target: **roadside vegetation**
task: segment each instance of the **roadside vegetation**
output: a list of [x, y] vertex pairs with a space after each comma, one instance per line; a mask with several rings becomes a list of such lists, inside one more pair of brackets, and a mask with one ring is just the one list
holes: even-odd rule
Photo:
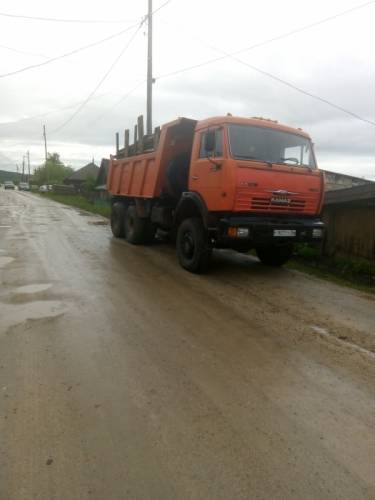
[[33, 176], [33, 184], [37, 185], [52, 184], [62, 184], [65, 178], [69, 177], [74, 171], [70, 166], [66, 166], [60, 159], [59, 153], [48, 154], [47, 160], [40, 166], [35, 169]]
[[70, 206], [75, 207], [82, 210], [103, 216], [109, 218], [110, 214], [110, 206], [103, 204], [94, 204], [84, 197], [80, 195], [73, 195], [57, 194], [50, 192], [44, 193], [37, 193], [44, 198], [48, 198], [57, 202]]
[[292, 260], [288, 262], [286, 267], [298, 270], [343, 285], [349, 286], [357, 289], [375, 294], [375, 264], [362, 259], [354, 260], [343, 257], [332, 257], [322, 256], [319, 249], [306, 244], [301, 244], [296, 247], [296, 251]]

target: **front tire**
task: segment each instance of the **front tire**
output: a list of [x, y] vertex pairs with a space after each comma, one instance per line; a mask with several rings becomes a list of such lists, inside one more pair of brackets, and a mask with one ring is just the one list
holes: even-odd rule
[[125, 234], [124, 222], [126, 209], [123, 203], [119, 202], [115, 202], [112, 206], [111, 211], [110, 224], [111, 222], [111, 229], [114, 236], [118, 238], [123, 238]]
[[294, 244], [286, 244], [284, 245], [272, 245], [261, 247], [256, 248], [256, 252], [258, 257], [263, 264], [270, 266], [276, 267], [281, 266], [287, 262], [291, 257], [293, 253], [294, 248]]
[[206, 232], [201, 219], [197, 217], [185, 219], [178, 227], [176, 245], [178, 259], [181, 266], [190, 272], [195, 273], [202, 273], [206, 271], [209, 265], [212, 252], [212, 250], [208, 245]]

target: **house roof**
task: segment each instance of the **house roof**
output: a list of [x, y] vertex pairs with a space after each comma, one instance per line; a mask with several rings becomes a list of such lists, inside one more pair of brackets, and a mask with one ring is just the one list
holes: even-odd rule
[[91, 162], [90, 163], [86, 165], [80, 169], [75, 171], [72, 175], [67, 178], [66, 181], [85, 181], [89, 178], [92, 177], [96, 178], [99, 170], [99, 168], [95, 163]]
[[325, 205], [351, 204], [371, 206], [375, 206], [375, 183], [366, 184], [350, 188], [330, 191], [326, 192], [325, 197]]
[[371, 180], [346, 174], [339, 172], [330, 171], [325, 169], [319, 169], [325, 173], [323, 174], [327, 174], [327, 175], [336, 177], [341, 178], [349, 179], [354, 181], [358, 181], [364, 184], [370, 183], [374, 183]]

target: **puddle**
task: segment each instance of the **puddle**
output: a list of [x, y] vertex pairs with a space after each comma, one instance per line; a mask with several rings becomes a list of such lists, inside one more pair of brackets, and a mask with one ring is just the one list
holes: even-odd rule
[[33, 301], [26, 304], [19, 305], [7, 304], [2, 303], [1, 306], [2, 314], [0, 320], [0, 331], [5, 331], [11, 327], [21, 324], [29, 320], [48, 319], [52, 319], [63, 314], [64, 310], [62, 303], [63, 302], [50, 300], [52, 301]]
[[14, 258], [12, 257], [1, 257], [0, 255], [0, 268], [7, 266], [9, 264], [14, 261]]
[[53, 285], [50, 284], [30, 284], [32, 285], [27, 285], [19, 287], [15, 290], [15, 293], [22, 294], [29, 294], [36, 293], [44, 291], [48, 289]]

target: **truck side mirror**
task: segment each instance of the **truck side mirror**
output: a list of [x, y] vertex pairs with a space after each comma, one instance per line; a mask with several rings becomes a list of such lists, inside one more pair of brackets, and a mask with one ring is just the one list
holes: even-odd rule
[[213, 130], [208, 130], [205, 135], [205, 142], [204, 140], [205, 151], [208, 153], [213, 153], [215, 149], [215, 131]]

